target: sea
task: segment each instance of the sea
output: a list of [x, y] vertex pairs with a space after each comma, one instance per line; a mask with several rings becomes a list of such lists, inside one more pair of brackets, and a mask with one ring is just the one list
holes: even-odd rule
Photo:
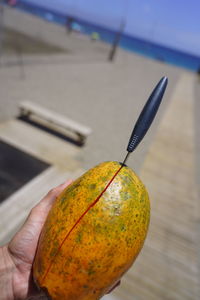
[[[119, 46], [120, 47], [128, 51], [134, 52], [141, 55], [157, 60], [161, 62], [170, 64], [196, 72], [200, 73], [200, 56], [194, 55], [174, 49], [149, 41], [128, 35], [122, 33], [120, 37]], [[69, 17], [65, 15], [38, 5], [27, 3], [22, 0], [18, 1], [14, 0], [12, 1], [5, 1], [5, 6], [9, 3], [16, 9], [22, 10], [28, 13], [35, 15], [48, 21], [49, 22], [53, 22], [61, 25], [62, 26], [66, 26]], [[86, 21], [79, 18], [73, 18], [72, 28], [77, 31], [83, 34], [95, 37], [109, 44], [113, 44], [116, 38], [117, 32], [96, 24], [91, 23]]]

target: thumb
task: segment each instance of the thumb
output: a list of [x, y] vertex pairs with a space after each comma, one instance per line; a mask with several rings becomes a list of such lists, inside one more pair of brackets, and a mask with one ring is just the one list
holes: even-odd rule
[[72, 180], [67, 180], [67, 181], [54, 188], [50, 190], [47, 194], [34, 208], [35, 210], [37, 209], [46, 211], [47, 215], [53, 203], [62, 191], [68, 186], [72, 183]]
[[[17, 232], [9, 244], [9, 249], [13, 256], [21, 258], [22, 261], [27, 261], [27, 254], [32, 254], [28, 256], [28, 261], [32, 261], [36, 249], [39, 236], [47, 216], [50, 209], [57, 196], [63, 191], [63, 189], [67, 187], [72, 181], [66, 181], [66, 182], [51, 190], [31, 211], [29, 215], [21, 229]], [[31, 251], [26, 250], [31, 247]]]
[[72, 183], [72, 180], [69, 180], [49, 191], [45, 197], [34, 207], [32, 209], [24, 225], [24, 226], [27, 225], [32, 224], [32, 225], [36, 224], [37, 230], [40, 231], [52, 206], [53, 203], [59, 195], [66, 187]]

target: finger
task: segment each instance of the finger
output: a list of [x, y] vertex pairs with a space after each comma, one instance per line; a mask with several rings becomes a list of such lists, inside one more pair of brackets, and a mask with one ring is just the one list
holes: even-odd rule
[[33, 220], [37, 221], [38, 220], [45, 220], [51, 208], [53, 203], [59, 195], [66, 187], [72, 183], [72, 180], [67, 180], [67, 181], [63, 183], [49, 191], [45, 197], [32, 209], [27, 220], [28, 221], [32, 222]]
[[[9, 250], [12, 255], [16, 259], [16, 263], [20, 258], [20, 261], [29, 262], [28, 266], [32, 260], [34, 256], [35, 250], [37, 246], [39, 235], [41, 231], [49, 211], [53, 202], [62, 190], [69, 185], [72, 181], [68, 181], [55, 188], [44, 197], [31, 211], [25, 222], [20, 229], [13, 238], [9, 244]], [[29, 249], [31, 245], [31, 250]]]
[[49, 208], [62, 191], [68, 186], [72, 183], [72, 180], [67, 180], [67, 181], [54, 188], [50, 190], [44, 198], [39, 202], [37, 206], [40, 206], [44, 208], [45, 210], [45, 208]]

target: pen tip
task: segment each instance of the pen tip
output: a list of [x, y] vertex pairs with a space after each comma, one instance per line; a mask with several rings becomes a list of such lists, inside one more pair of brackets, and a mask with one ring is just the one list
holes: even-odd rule
[[160, 82], [162, 82], [162, 84], [167, 85], [168, 81], [168, 78], [165, 76], [161, 78]]

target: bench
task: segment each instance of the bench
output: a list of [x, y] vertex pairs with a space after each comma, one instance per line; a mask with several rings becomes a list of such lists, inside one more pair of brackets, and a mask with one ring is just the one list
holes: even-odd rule
[[60, 128], [61, 130], [65, 129], [74, 133], [77, 137], [80, 144], [82, 145], [84, 144], [87, 137], [91, 134], [92, 130], [88, 127], [72, 120], [64, 116], [43, 107], [35, 103], [30, 102], [26, 101], [27, 102], [21, 102], [19, 105], [20, 111], [20, 115], [29, 119], [33, 116], [39, 117], [41, 119], [51, 124], [56, 126], [56, 128]]

